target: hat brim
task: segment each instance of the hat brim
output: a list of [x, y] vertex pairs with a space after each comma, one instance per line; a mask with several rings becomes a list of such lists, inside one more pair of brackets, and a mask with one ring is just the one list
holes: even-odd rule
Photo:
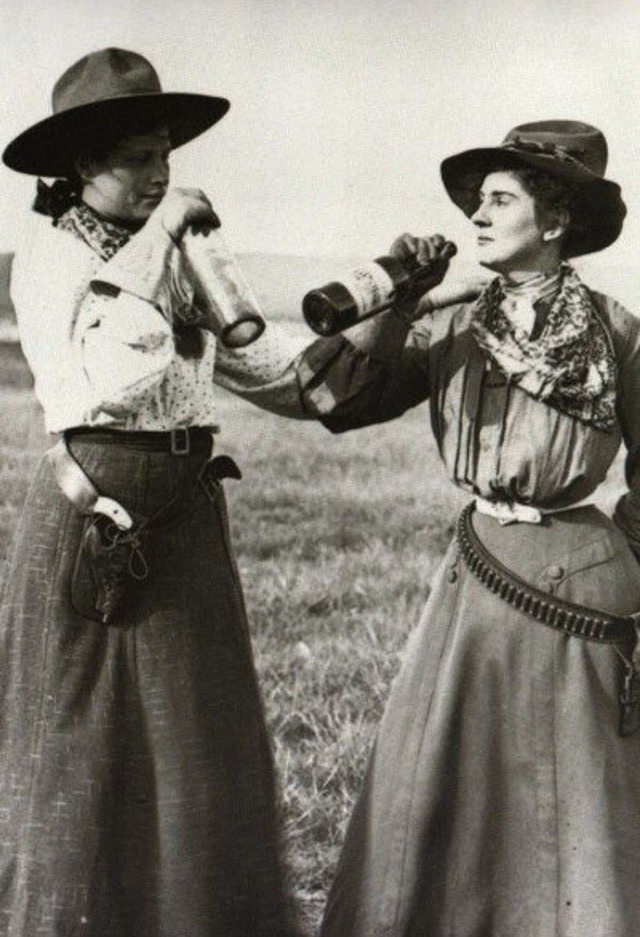
[[230, 106], [226, 98], [186, 93], [159, 92], [108, 99], [79, 106], [48, 117], [24, 131], [7, 146], [2, 157], [4, 164], [19, 172], [38, 176], [59, 177], [66, 176], [71, 169], [74, 156], [98, 134], [103, 136], [105, 127], [117, 129], [118, 122], [128, 125], [138, 113], [146, 122], [155, 121], [168, 127], [172, 148], [178, 148], [206, 131], [226, 114]]
[[571, 185], [575, 194], [574, 200], [580, 223], [571, 227], [564, 245], [565, 256], [572, 257], [599, 251], [611, 245], [620, 235], [626, 211], [618, 184], [603, 178], [585, 167], [560, 160], [556, 157], [543, 154], [518, 152], [501, 147], [468, 150], [445, 159], [441, 165], [441, 177], [450, 199], [470, 218], [479, 206], [479, 181], [490, 172], [514, 169], [537, 169]]

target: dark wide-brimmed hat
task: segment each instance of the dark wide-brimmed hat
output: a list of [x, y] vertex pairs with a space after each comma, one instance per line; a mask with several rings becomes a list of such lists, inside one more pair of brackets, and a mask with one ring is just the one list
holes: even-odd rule
[[563, 248], [567, 258], [601, 250], [613, 243], [621, 232], [626, 210], [618, 184], [604, 178], [608, 153], [606, 140], [601, 131], [591, 125], [574, 121], [543, 121], [520, 125], [510, 131], [500, 146], [468, 150], [445, 159], [441, 166], [441, 175], [449, 196], [470, 218], [479, 206], [479, 190], [483, 177], [494, 171], [517, 169], [536, 169], [567, 183], [573, 194], [574, 224], [570, 225]]
[[45, 176], [65, 176], [72, 167], [73, 158], [89, 143], [105, 137], [105, 133], [117, 134], [119, 126], [132, 128], [138, 115], [148, 127], [154, 123], [168, 125], [172, 148], [179, 147], [201, 134], [223, 117], [229, 108], [229, 102], [224, 98], [198, 94], [163, 91], [157, 73], [147, 59], [137, 53], [116, 48], [108, 48], [87, 55], [69, 68], [55, 84], [52, 96], [53, 114], [23, 132], [9, 144], [3, 154], [3, 162], [11, 168], [24, 173]]

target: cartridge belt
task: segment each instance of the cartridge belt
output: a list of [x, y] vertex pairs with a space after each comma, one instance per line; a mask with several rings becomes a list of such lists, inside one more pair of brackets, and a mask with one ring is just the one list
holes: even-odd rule
[[565, 600], [541, 591], [520, 578], [499, 562], [484, 546], [473, 529], [472, 520], [474, 505], [473, 501], [462, 512], [457, 524], [457, 540], [462, 558], [469, 569], [488, 589], [516, 609], [543, 624], [573, 636], [601, 643], [619, 642], [634, 636], [636, 632], [636, 617], [618, 617]]

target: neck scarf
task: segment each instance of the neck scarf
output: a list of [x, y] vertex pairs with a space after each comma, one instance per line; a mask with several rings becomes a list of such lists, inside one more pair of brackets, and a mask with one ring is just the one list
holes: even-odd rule
[[[471, 327], [477, 344], [517, 386], [536, 400], [541, 401], [595, 428], [610, 431], [616, 426], [615, 403], [616, 363], [611, 338], [600, 317], [593, 299], [573, 268], [564, 263], [558, 273], [557, 291], [539, 335], [532, 340], [524, 329], [513, 323], [503, 306], [520, 289], [519, 285], [507, 285], [499, 278], [493, 281], [475, 302]], [[534, 303], [533, 293], [537, 293], [537, 299], [550, 300], [549, 277], [542, 278], [529, 298]]]
[[135, 231], [128, 227], [106, 219], [93, 210], [86, 203], [81, 202], [71, 207], [54, 222], [55, 226], [61, 230], [66, 231], [83, 241], [105, 261], [110, 260], [130, 239]]

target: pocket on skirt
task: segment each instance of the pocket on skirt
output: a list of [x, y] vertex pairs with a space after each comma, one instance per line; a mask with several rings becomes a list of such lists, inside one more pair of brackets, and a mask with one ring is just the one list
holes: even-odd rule
[[640, 610], [640, 571], [636, 560], [623, 536], [616, 531], [610, 531], [604, 536], [557, 558], [542, 570], [537, 585], [545, 591], [557, 593], [561, 598], [615, 615], [624, 616]]

